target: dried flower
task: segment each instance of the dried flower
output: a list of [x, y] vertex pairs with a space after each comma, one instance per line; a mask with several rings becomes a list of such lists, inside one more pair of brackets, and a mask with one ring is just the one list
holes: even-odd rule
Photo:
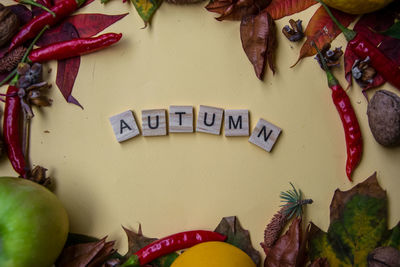
[[4, 57], [0, 58], [0, 73], [10, 72], [16, 68], [23, 57], [27, 49], [22, 46], [20, 46], [5, 55]]
[[20, 88], [26, 88], [33, 84], [34, 84], [41, 80], [42, 74], [42, 65], [38, 63], [34, 63], [31, 67], [28, 63], [22, 63], [18, 65], [17, 73], [20, 75], [17, 85]]
[[370, 66], [370, 59], [371, 58], [367, 57], [363, 60], [359, 60], [359, 59], [355, 61], [352, 67], [352, 75], [358, 84], [362, 87], [367, 87], [368, 85], [373, 83], [373, 80], [377, 73], [375, 69], [374, 68]]
[[32, 170], [31, 170], [29, 174], [28, 179], [32, 181], [42, 185], [46, 187], [50, 187], [52, 186], [52, 182], [51, 178], [47, 177], [46, 176], [47, 169], [43, 167], [39, 166], [37, 166]]
[[284, 26], [283, 30], [282, 28], [282, 33], [292, 42], [296, 42], [301, 40], [304, 36], [303, 30], [302, 27], [302, 21], [300, 20], [295, 21], [292, 19], [290, 19], [289, 22], [290, 26], [288, 25]]
[[6, 44], [14, 35], [18, 29], [19, 27], [19, 23], [17, 15], [12, 12], [10, 8], [3, 6], [5, 5], [0, 4], [0, 47]]
[[[331, 44], [330, 43], [326, 43], [321, 50], [321, 54], [322, 54], [326, 62], [328, 67], [335, 67], [340, 65], [340, 58], [343, 54], [341, 47], [338, 47], [333, 50], [330, 50], [331, 46]], [[318, 62], [321, 68], [323, 68], [319, 55], [316, 55], [315, 58]]]

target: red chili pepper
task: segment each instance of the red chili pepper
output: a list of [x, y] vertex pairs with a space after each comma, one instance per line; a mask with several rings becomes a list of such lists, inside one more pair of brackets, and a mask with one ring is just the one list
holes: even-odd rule
[[371, 64], [380, 75], [386, 80], [394, 86], [400, 90], [400, 70], [399, 66], [394, 61], [387, 57], [362, 34], [352, 30], [348, 29], [341, 24], [333, 15], [325, 3], [320, 0], [316, 0], [321, 3], [334, 22], [340, 29], [343, 33], [347, 41], [349, 42], [348, 47], [350, 49], [358, 56], [363, 59], [369, 56]]
[[33, 38], [47, 25], [51, 26], [56, 24], [64, 18], [73, 13], [79, 6], [83, 4], [87, 0], [64, 0], [59, 2], [53, 6], [49, 9], [57, 16], [55, 17], [48, 12], [44, 12], [34, 18], [20, 29], [20, 30], [14, 37], [12, 41], [8, 50], [10, 51], [15, 48], [21, 45], [28, 40]]
[[22, 109], [21, 108], [21, 101], [19, 96], [17, 95], [19, 89], [15, 86], [11, 85], [8, 87], [4, 110], [3, 131], [4, 139], [6, 146], [8, 157], [15, 171], [22, 177], [26, 177], [27, 172], [27, 168], [25, 158], [23, 152], [22, 143], [20, 133], [20, 118]]
[[328, 81], [328, 85], [332, 91], [332, 98], [335, 105], [342, 121], [343, 126], [345, 133], [346, 144], [347, 148], [347, 152], [346, 173], [350, 181], [352, 181], [351, 176], [353, 171], [360, 161], [362, 153], [363, 147], [362, 137], [360, 127], [355, 113], [348, 96], [332, 73], [327, 66], [326, 62], [323, 56], [314, 43], [314, 46], [319, 54], [320, 60], [326, 73]]
[[35, 62], [42, 62], [52, 60], [58, 60], [72, 57], [77, 56], [96, 51], [109, 46], [117, 42], [122, 38], [122, 34], [111, 33], [107, 33], [93, 38], [82, 38], [74, 39], [67, 41], [55, 43], [39, 48], [32, 50], [28, 57], [30, 61]]
[[166, 255], [175, 251], [188, 248], [200, 243], [204, 242], [215, 241], [225, 241], [227, 237], [223, 235], [216, 232], [200, 230], [190, 231], [178, 233], [158, 240], [146, 246], [135, 253], [124, 263], [120, 267], [135, 266], [143, 266], [160, 257]]

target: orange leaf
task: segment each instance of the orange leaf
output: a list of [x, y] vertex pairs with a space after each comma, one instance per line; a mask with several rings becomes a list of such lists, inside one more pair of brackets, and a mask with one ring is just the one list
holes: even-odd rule
[[[306, 42], [302, 46], [299, 57], [297, 61], [292, 67], [298, 63], [302, 58], [311, 56], [316, 54], [316, 51], [312, 45], [313, 40], [320, 50], [326, 43], [330, 43], [341, 33], [340, 29], [336, 26], [323, 7], [321, 6], [314, 14], [310, 20], [305, 31], [305, 35], [307, 38]], [[345, 13], [337, 10], [331, 9], [334, 16], [346, 27], [354, 20], [355, 20], [356, 16]]]
[[290, 15], [300, 12], [317, 3], [315, 0], [272, 0], [266, 10], [268, 11], [274, 20]]

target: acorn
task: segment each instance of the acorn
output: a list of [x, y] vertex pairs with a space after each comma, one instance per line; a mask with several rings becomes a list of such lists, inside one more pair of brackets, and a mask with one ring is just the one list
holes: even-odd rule
[[386, 90], [378, 90], [374, 95], [370, 101], [368, 105], [367, 112], [370, 129], [376, 141], [381, 145], [390, 147], [400, 145], [400, 97], [394, 93]]
[[19, 27], [19, 22], [18, 18], [16, 14], [12, 12], [10, 8], [4, 6], [4, 5], [0, 4], [0, 47], [1, 47], [11, 40], [11, 39], [17, 31]]

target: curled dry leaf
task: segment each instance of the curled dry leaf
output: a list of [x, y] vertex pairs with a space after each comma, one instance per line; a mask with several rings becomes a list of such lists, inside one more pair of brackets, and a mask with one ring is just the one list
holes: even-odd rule
[[277, 240], [274, 245], [269, 251], [264, 262], [264, 267], [293, 267], [297, 266], [298, 262], [299, 253], [302, 239], [301, 218], [295, 218], [292, 222], [289, 228], [286, 233]]
[[215, 0], [211, 0], [207, 6], [205, 7], [208, 11], [217, 13], [222, 15], [216, 19], [220, 21], [225, 20], [241, 20], [245, 16], [258, 14], [262, 10], [267, 7], [271, 0]]
[[249, 231], [242, 228], [239, 221], [235, 215], [230, 217], [224, 217], [214, 231], [227, 236], [226, 242], [231, 244], [239, 248], [248, 254], [256, 264], [256, 266], [260, 266], [261, 258], [260, 253], [256, 250], [254, 248], [251, 241]]
[[264, 75], [266, 63], [268, 62], [270, 69], [275, 73], [274, 55], [276, 47], [276, 27], [274, 21], [267, 11], [262, 11], [260, 14], [247, 16], [243, 18], [240, 27], [240, 34], [243, 48], [248, 58], [254, 67], [255, 72], [257, 77], [262, 80]]
[[270, 14], [274, 20], [290, 15], [300, 12], [317, 3], [315, 0], [272, 0], [271, 2], [266, 9]]
[[55, 265], [57, 267], [93, 267], [98, 266], [105, 261], [112, 255], [114, 251], [113, 247], [114, 245], [114, 241], [106, 242], [106, 236], [104, 238], [98, 241], [91, 242], [87, 243], [81, 243], [66, 247], [62, 252], [57, 261]]
[[[314, 13], [307, 26], [305, 32], [305, 36], [308, 38], [301, 48], [299, 57], [296, 63], [292, 67], [296, 65], [303, 58], [315, 55], [316, 51], [311, 42], [315, 42], [315, 43], [320, 50], [327, 43], [331, 43], [341, 32], [339, 28], [335, 25], [330, 17], [322, 6]], [[332, 9], [333, 14], [346, 28], [356, 17], [356, 16]]]

